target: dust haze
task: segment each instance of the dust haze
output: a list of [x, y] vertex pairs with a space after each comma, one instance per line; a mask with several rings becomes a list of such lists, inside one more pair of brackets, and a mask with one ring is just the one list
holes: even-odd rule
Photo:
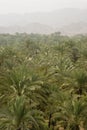
[[60, 32], [63, 34], [74, 34], [83, 33], [81, 34], [87, 33], [87, 1], [85, 0], [14, 0], [0, 0], [0, 33], [12, 33], [12, 34], [17, 32], [22, 33], [26, 32], [27, 33], [32, 33], [49, 34], [55, 32]]

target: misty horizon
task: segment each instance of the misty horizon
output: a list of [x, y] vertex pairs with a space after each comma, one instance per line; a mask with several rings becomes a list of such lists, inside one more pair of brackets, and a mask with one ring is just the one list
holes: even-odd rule
[[47, 11], [47, 10], [42, 11], [38, 11], [26, 12], [21, 12], [23, 13], [19, 12], [18, 13], [16, 12], [12, 12], [4, 13], [0, 13], [0, 15], [12, 15], [10, 14], [15, 15], [19, 15], [30, 14], [43, 13], [49, 13], [62, 10], [69, 10], [67, 9], [72, 10], [72, 9], [77, 10], [81, 10], [82, 11], [87, 10], [87, 6], [86, 8], [78, 8], [70, 7], [66, 7], [64, 8], [60, 8]]
[[33, 33], [48, 34], [56, 32], [61, 32], [65, 34], [72, 34], [83, 33], [87, 33], [86, 29], [87, 25], [87, 0], [21, 0], [0, 0], [0, 33], [13, 33], [17, 32], [22, 33], [26, 32], [27, 33]]
[[66, 8], [61, 8], [49, 10], [48, 11], [46, 10], [42, 11], [38, 11], [26, 12], [15, 12], [1, 13], [0, 11], [0, 15], [7, 15], [11, 14], [15, 15], [13, 14], [19, 15], [28, 14], [41, 13], [48, 13], [62, 10], [68, 10], [68, 9], [72, 10], [73, 9], [80, 10], [84, 11], [82, 10], [87, 10], [87, 6], [86, 8], [82, 8], [68, 7], [64, 7]]
[[16, 1], [12, 0], [0, 0], [0, 14], [16, 13], [19, 14], [27, 13], [42, 12], [48, 12], [60, 9], [67, 8], [76, 8], [83, 9], [87, 9], [87, 0], [14, 0]]

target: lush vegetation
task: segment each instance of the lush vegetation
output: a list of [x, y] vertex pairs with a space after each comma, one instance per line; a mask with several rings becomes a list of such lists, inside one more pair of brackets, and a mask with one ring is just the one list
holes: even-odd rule
[[80, 128], [87, 129], [87, 72], [87, 36], [79, 35], [71, 37], [65, 36], [61, 36], [60, 33], [55, 33], [50, 35], [26, 34], [18, 34], [18, 33], [14, 35], [4, 34], [0, 34], [0, 130], [57, 130], [63, 128], [66, 130], [79, 130]]

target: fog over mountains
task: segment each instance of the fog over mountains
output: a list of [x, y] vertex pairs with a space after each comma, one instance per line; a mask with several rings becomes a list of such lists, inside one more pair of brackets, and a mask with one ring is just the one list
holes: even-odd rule
[[0, 33], [15, 33], [17, 32], [22, 33], [26, 32], [27, 33], [36, 33], [47, 34], [55, 32], [60, 32], [64, 34], [72, 34], [70, 35], [77, 34], [81, 34], [87, 33], [87, 10], [85, 9], [65, 8], [67, 9], [60, 9], [55, 11], [49, 12], [40, 12], [34, 13], [16, 14], [8, 14], [0, 15]]

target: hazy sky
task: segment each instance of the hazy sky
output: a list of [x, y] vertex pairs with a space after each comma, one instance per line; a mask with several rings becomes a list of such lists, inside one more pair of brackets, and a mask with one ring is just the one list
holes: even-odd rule
[[0, 0], [0, 14], [11, 13], [21, 13], [32, 12], [45, 11], [49, 11], [56, 10], [60, 8], [72, 8], [70, 7], [75, 8], [87, 8], [87, 0]]

